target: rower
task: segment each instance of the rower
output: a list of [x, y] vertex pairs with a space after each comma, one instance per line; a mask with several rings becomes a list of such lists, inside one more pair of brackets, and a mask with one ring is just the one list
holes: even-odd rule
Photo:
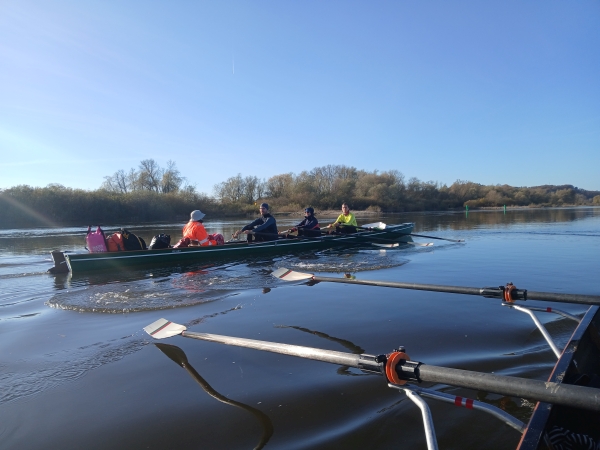
[[247, 241], [252, 243], [253, 235], [257, 242], [262, 241], [268, 241], [277, 240], [278, 236], [278, 232], [275, 218], [270, 213], [268, 203], [262, 203], [259, 208], [260, 217], [233, 234], [233, 239], [237, 238], [239, 234], [243, 233], [247, 235]]
[[342, 203], [342, 214], [340, 214], [334, 223], [327, 226], [328, 229], [335, 228], [335, 231], [330, 231], [329, 234], [345, 234], [356, 233], [358, 225], [357, 224], [356, 219], [353, 213], [351, 213], [349, 207], [347, 203]]
[[304, 209], [305, 219], [295, 226], [288, 230], [284, 232], [279, 232], [280, 235], [284, 233], [286, 237], [294, 237], [288, 235], [288, 233], [297, 231], [297, 236], [314, 237], [320, 237], [321, 233], [319, 225], [318, 220], [314, 215], [314, 208], [308, 207]]

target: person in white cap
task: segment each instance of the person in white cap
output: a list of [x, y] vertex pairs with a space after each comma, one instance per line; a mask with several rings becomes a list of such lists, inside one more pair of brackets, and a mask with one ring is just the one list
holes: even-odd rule
[[195, 210], [191, 212], [189, 222], [183, 227], [183, 239], [187, 238], [190, 239], [190, 245], [201, 246], [208, 246], [217, 245], [217, 242], [210, 237], [204, 227], [202, 219], [206, 215], [199, 210]]

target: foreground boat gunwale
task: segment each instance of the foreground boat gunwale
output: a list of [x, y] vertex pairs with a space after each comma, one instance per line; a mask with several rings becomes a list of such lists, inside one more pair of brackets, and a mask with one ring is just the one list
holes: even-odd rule
[[[554, 366], [552, 371], [547, 381], [556, 383], [573, 384], [568, 380], [564, 378], [569, 378], [573, 371], [573, 364], [578, 353], [587, 350], [586, 346], [591, 339], [589, 335], [595, 327], [594, 323], [600, 321], [600, 306], [591, 306], [585, 314], [580, 323], [572, 334], [559, 359]], [[544, 443], [545, 435], [553, 419], [553, 412], [561, 408], [557, 406], [543, 402], [538, 402], [535, 407], [526, 429], [516, 450], [532, 450], [546, 448], [546, 444]], [[594, 414], [586, 411], [582, 414]]]

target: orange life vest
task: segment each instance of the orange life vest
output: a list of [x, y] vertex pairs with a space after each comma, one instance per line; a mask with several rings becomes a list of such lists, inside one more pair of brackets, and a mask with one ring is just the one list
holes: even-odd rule
[[216, 241], [210, 239], [204, 227], [200, 222], [194, 221], [190, 221], [184, 226], [183, 231], [183, 237], [198, 241], [200, 246], [206, 246], [217, 245]]
[[108, 236], [106, 239], [108, 252], [111, 252], [124, 251], [124, 245], [121, 233], [112, 233], [114, 234]]

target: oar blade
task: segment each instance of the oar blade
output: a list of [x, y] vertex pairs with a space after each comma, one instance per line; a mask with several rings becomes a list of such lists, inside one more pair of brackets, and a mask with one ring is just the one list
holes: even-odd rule
[[285, 281], [296, 281], [310, 279], [314, 278], [312, 274], [303, 273], [294, 271], [290, 269], [284, 268], [279, 268], [272, 272], [271, 275], [277, 278], [281, 279]]
[[360, 228], [370, 228], [382, 230], [386, 229], [387, 225], [385, 223], [381, 222], [375, 222], [377, 223], [373, 223], [362, 225], [361, 224]]
[[403, 245], [410, 245], [420, 247], [427, 247], [435, 245], [432, 243], [427, 243], [405, 242], [401, 242], [399, 243], [384, 244], [380, 243], [371, 243], [371, 246], [372, 245], [385, 248], [392, 248], [397, 247]]
[[432, 243], [422, 243], [410, 242], [406, 242], [406, 244], [416, 246], [423, 247], [427, 247], [435, 245]]
[[184, 325], [177, 324], [167, 320], [163, 318], [158, 320], [145, 327], [144, 326], [144, 331], [154, 338], [157, 339], [163, 339], [174, 336], [180, 334], [187, 329]]

